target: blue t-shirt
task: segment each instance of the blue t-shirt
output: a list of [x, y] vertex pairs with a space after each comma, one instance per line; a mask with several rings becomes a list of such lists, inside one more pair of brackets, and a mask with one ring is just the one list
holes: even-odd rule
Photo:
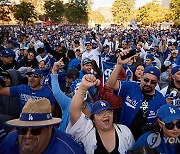
[[17, 86], [10, 87], [10, 95], [15, 97], [19, 96], [20, 100], [20, 111], [21, 111], [23, 107], [28, 100], [28, 99], [32, 98], [32, 99], [36, 100], [44, 98], [50, 99], [49, 100], [52, 106], [55, 102], [53, 94], [51, 90], [48, 86], [44, 85], [42, 85], [42, 88], [38, 90], [35, 90], [31, 89], [29, 85], [19, 85]]
[[138, 148], [136, 147], [147, 146], [151, 148], [155, 148], [159, 153], [164, 154], [178, 154], [179, 150], [178, 152], [178, 144], [173, 144], [168, 141], [168, 139], [164, 138], [159, 132], [155, 132], [153, 133], [151, 131], [144, 133], [137, 141], [134, 145], [133, 148], [134, 149]]
[[68, 65], [68, 69], [75, 69], [73, 68], [78, 69], [80, 68], [80, 60], [78, 58], [74, 58], [70, 60]]
[[[140, 88], [140, 87], [139, 83], [136, 82], [120, 81], [120, 87], [118, 93], [118, 95], [122, 97], [123, 98], [122, 107], [120, 118], [120, 123], [130, 127], [131, 124], [139, 110], [141, 105], [144, 98], [144, 96]], [[162, 105], [166, 104], [166, 100], [165, 99], [161, 93], [157, 91], [155, 91], [155, 94], [153, 98], [149, 101], [148, 106], [148, 113], [147, 122], [150, 123], [154, 123], [154, 122], [156, 118], [157, 111]]]
[[[81, 143], [81, 145], [76, 142], [69, 136], [64, 133], [61, 132], [55, 128], [53, 131], [51, 139], [47, 147], [43, 153], [41, 154], [62, 154], [60, 153], [67, 154], [85, 154], [83, 145]], [[19, 150], [18, 135], [16, 131], [15, 131], [11, 133], [3, 140], [3, 141], [0, 145], [0, 154], [19, 154]]]

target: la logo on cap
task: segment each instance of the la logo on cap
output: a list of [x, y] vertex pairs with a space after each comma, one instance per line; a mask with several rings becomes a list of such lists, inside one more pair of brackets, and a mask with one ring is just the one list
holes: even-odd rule
[[155, 72], [151, 71], [149, 72], [153, 74]]
[[176, 112], [173, 108], [169, 107], [170, 113], [173, 114], [174, 113], [175, 115]]
[[30, 121], [33, 121], [33, 117], [30, 113], [29, 116], [28, 120]]
[[100, 102], [100, 103], [102, 107], [107, 105], [103, 102]]

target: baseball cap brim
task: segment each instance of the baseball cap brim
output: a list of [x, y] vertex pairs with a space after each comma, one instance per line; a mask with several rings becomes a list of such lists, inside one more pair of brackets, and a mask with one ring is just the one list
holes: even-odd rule
[[36, 74], [37, 75], [42, 76], [44, 75], [34, 72], [27, 72], [26, 75]]
[[0, 75], [4, 76], [9, 75], [9, 73], [5, 71], [4, 72], [0, 72]]
[[112, 108], [107, 106], [108, 107], [105, 107], [101, 108], [93, 113], [94, 114], [98, 114], [102, 111], [107, 110], [112, 110]]
[[179, 120], [180, 118], [180, 116], [174, 115], [166, 117], [165, 117], [161, 119], [164, 123], [168, 123], [174, 120]]

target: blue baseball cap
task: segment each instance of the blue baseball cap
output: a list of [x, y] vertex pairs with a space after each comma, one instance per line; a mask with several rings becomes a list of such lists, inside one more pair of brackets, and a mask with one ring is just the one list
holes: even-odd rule
[[173, 75], [177, 72], [180, 71], [180, 65], [176, 65], [178, 66], [173, 67], [171, 71], [172, 76]]
[[19, 43], [15, 42], [12, 42], [11, 45], [15, 47], [19, 47]]
[[1, 51], [1, 56], [4, 57], [12, 56], [11, 52], [8, 51], [8, 50], [5, 50]]
[[35, 75], [43, 76], [43, 74], [41, 70], [39, 69], [35, 69], [37, 68], [33, 69], [32, 71], [26, 73], [26, 75], [37, 74]]
[[180, 110], [175, 106], [171, 104], [166, 104], [162, 106], [161, 106], [158, 111], [157, 113], [157, 117], [163, 121], [164, 123], [168, 123], [174, 120], [179, 120], [180, 118]]
[[93, 114], [97, 114], [104, 110], [112, 110], [112, 109], [109, 102], [108, 102], [104, 100], [98, 100], [100, 101], [96, 101], [96, 102], [92, 104], [92, 108], [91, 113]]
[[154, 60], [154, 58], [153, 54], [147, 54], [146, 57], [146, 59], [149, 59]]
[[153, 38], [149, 38], [148, 41], [153, 42]]
[[54, 45], [57, 46], [61, 46], [61, 43], [58, 42]]
[[150, 51], [154, 51], [154, 48], [152, 47], [148, 50]]
[[92, 42], [91, 41], [87, 41], [86, 40], [85, 45], [88, 44], [92, 44]]
[[148, 66], [144, 69], [144, 73], [148, 73], [156, 76], [159, 81], [160, 76], [160, 72], [159, 69], [153, 66]]

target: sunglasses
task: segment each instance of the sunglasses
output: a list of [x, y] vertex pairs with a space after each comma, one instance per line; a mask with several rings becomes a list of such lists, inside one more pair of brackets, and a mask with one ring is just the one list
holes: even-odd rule
[[42, 127], [38, 128], [32, 128], [30, 131], [29, 128], [18, 128], [20, 127], [16, 128], [18, 134], [21, 135], [26, 135], [28, 132], [29, 130], [31, 134], [35, 136], [40, 135], [42, 132], [43, 128]]
[[28, 75], [28, 77], [32, 77], [36, 78], [41, 77], [39, 75], [35, 74], [32, 74]]
[[165, 125], [165, 126], [168, 130], [172, 130], [175, 126], [179, 129], [180, 129], [180, 120], [179, 120], [175, 123], [171, 122], [169, 123], [165, 123], [161, 121], [161, 123]]
[[151, 85], [152, 83], [153, 85], [157, 84], [157, 82], [153, 80], [147, 79], [149, 78], [144, 78], [144, 82], [148, 83], [149, 81]]

